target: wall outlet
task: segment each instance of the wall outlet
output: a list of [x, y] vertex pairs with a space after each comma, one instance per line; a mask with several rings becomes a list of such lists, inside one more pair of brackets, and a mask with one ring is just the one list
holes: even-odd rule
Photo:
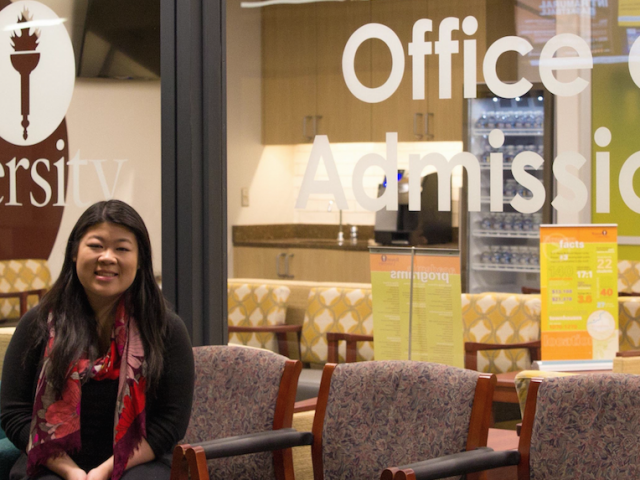
[[249, 207], [249, 190], [247, 187], [243, 187], [242, 189], [241, 187], [241, 206], [244, 207]]

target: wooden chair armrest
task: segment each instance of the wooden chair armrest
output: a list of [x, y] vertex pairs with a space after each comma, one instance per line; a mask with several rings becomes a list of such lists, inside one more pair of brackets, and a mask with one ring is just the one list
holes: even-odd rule
[[517, 465], [520, 460], [520, 454], [517, 450], [494, 451], [486, 446], [474, 450], [456, 453], [404, 466], [389, 468], [382, 472], [381, 480], [401, 479], [430, 480], [445, 478], [507, 466]]
[[476, 342], [465, 342], [464, 346], [465, 350], [465, 368], [472, 370], [477, 370], [477, 351], [496, 350], [507, 350], [512, 349], [525, 348], [529, 350], [531, 361], [541, 360], [541, 341], [536, 341], [508, 344], [496, 344]]
[[352, 363], [356, 362], [357, 354], [357, 342], [368, 341], [373, 341], [373, 335], [368, 335], [338, 332], [327, 332], [328, 356], [328, 363], [338, 363], [338, 341], [347, 341], [346, 363]]
[[294, 403], [294, 414], [302, 412], [315, 410], [316, 408], [318, 397], [308, 399], [299, 401]]
[[640, 350], [628, 350], [626, 351], [620, 351], [616, 353], [617, 358], [618, 357], [635, 357], [640, 356]]
[[262, 333], [267, 333], [290, 332], [301, 332], [301, 325], [278, 325], [256, 326], [236, 326], [228, 325], [228, 332], [255, 333], [253, 332]]
[[190, 474], [191, 479], [208, 479], [206, 459], [218, 458], [285, 449], [300, 446], [311, 445], [313, 441], [313, 436], [311, 432], [301, 432], [288, 428], [224, 438], [200, 443], [179, 445], [174, 449], [171, 471], [171, 480], [186, 480]]
[[301, 358], [300, 349], [301, 332], [302, 326], [300, 325], [278, 325], [256, 326], [236, 326], [228, 325], [228, 333], [275, 333], [278, 343], [279, 353], [284, 356], [289, 357], [289, 347], [287, 339], [287, 333], [291, 332], [296, 333], [297, 337], [298, 354], [298, 358]]
[[20, 318], [27, 312], [27, 297], [33, 295], [37, 295], [40, 300], [46, 291], [46, 289], [35, 289], [26, 291], [16, 292], [0, 293], [0, 298], [19, 298], [20, 302]]

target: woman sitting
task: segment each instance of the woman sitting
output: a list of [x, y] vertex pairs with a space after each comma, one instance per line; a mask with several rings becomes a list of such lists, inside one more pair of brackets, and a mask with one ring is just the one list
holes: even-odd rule
[[185, 434], [191, 410], [194, 376], [193, 357], [189, 337], [181, 319], [166, 309], [162, 294], [154, 279], [150, 239], [142, 218], [132, 207], [119, 200], [95, 203], [81, 215], [70, 235], [60, 276], [39, 304], [22, 318], [7, 350], [2, 374], [1, 423], [9, 439], [24, 452], [11, 470], [11, 479], [108, 479], [169, 478], [170, 467], [160, 460]]

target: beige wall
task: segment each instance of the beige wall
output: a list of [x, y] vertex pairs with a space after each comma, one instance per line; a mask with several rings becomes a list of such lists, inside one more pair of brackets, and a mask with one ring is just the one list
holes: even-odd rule
[[[82, 212], [92, 203], [110, 198], [116, 198], [131, 204], [142, 216], [150, 233], [155, 271], [161, 273], [161, 146], [160, 123], [160, 81], [127, 81], [100, 79], [79, 79], [76, 82], [73, 98], [66, 116], [67, 123], [70, 159], [79, 159], [82, 164], [77, 167], [79, 182], [74, 177], [73, 168], [69, 172], [69, 182], [61, 227], [49, 260], [52, 273], [57, 278], [62, 264], [65, 244], [71, 229]], [[102, 166], [103, 178], [102, 183], [98, 174], [97, 165]], [[123, 160], [117, 180], [118, 162]]]

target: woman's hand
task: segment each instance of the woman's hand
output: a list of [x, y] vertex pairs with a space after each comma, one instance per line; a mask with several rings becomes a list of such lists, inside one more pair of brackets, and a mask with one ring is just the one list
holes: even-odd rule
[[113, 469], [113, 457], [111, 457], [97, 467], [91, 470], [87, 473], [86, 480], [108, 480], [111, 476]]
[[87, 480], [87, 473], [83, 470], [65, 453], [57, 457], [48, 459], [45, 465], [49, 469], [60, 476], [65, 480]]
[[86, 472], [78, 467], [78, 468], [73, 469], [68, 471], [63, 477], [65, 480], [87, 480], [88, 476]]

